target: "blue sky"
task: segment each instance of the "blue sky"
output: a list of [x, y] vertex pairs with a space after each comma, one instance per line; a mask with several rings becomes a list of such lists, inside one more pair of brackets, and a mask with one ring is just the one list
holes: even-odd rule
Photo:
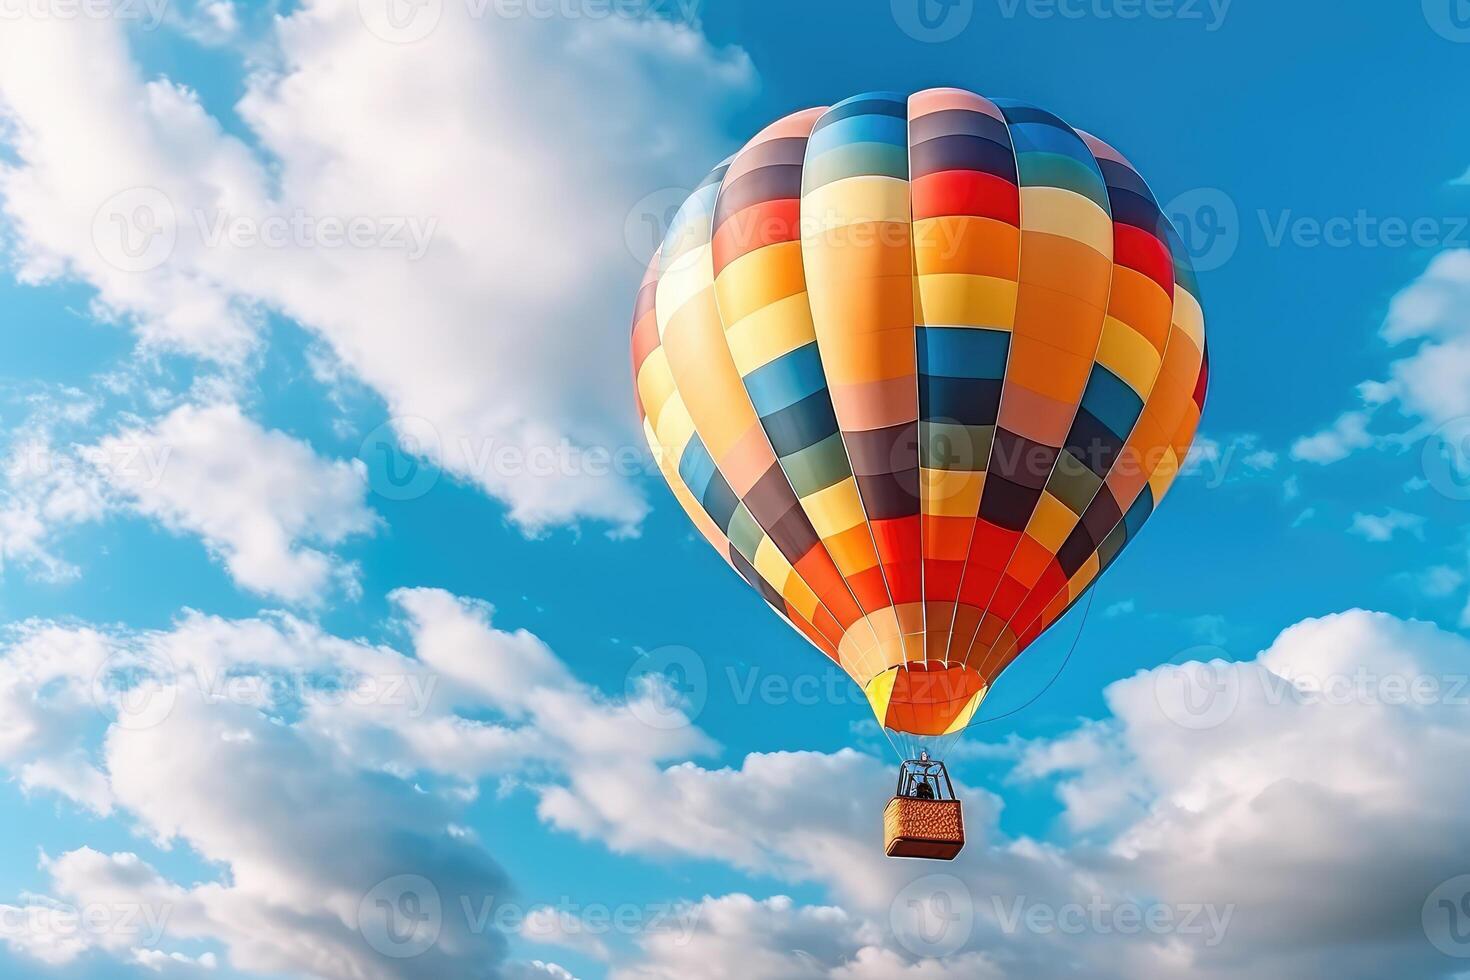
[[[1470, 93], [1470, 18], [1451, 0], [1350, 14], [1334, 3], [919, 0], [608, 5], [593, 0], [123, 4], [100, 16], [37, 0], [0, 25], [0, 401], [1, 721], [0, 975], [71, 977], [947, 978], [1082, 973], [1093, 976], [1454, 976], [1470, 952], [1449, 916], [1470, 888], [1463, 764], [1470, 594], [1470, 424], [1470, 138], [1452, 115]], [[627, 321], [654, 229], [707, 170], [774, 117], [865, 91], [935, 85], [1036, 102], [1123, 150], [1182, 226], [1200, 267], [1212, 361], [1211, 395], [1190, 472], [1096, 590], [1004, 677], [951, 766], [966, 789], [971, 843], [953, 867], [884, 862], [876, 835], [894, 764], [866, 706], [699, 541], [641, 453], [627, 370]], [[1127, 929], [1119, 912], [1161, 916], [1159, 929]]]

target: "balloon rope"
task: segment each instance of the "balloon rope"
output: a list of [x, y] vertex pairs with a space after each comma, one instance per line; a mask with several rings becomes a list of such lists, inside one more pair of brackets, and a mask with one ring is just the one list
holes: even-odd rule
[[1066, 668], [1078, 646], [1096, 594], [1096, 588], [1088, 591], [1087, 602], [1077, 632], [1065, 658], [1051, 678], [1043, 688], [1029, 700], [1020, 706], [994, 718], [975, 722], [966, 729], [998, 721], [1025, 710], [1045, 695], [1060, 677]]

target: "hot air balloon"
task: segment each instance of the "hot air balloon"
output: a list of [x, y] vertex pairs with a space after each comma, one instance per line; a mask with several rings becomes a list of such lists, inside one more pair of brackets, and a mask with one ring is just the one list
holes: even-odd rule
[[952, 858], [964, 841], [961, 813], [936, 749], [967, 727], [1002, 672], [1081, 597], [1137, 534], [1173, 482], [1194, 438], [1206, 393], [1208, 365], [1199, 292], [1185, 249], [1142, 178], [1119, 151], [1034, 106], [945, 87], [907, 96], [879, 91], [792, 114], [772, 124], [709, 174], [678, 210], [637, 294], [631, 341], [637, 408], [660, 472], [698, 530], [773, 610], [858, 683], [903, 760], [899, 788], [884, 817], [889, 854]]

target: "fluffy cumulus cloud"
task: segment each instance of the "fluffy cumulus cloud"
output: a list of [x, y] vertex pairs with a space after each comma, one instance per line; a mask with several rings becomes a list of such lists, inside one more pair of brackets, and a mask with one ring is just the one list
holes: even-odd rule
[[[618, 977], [721, 976], [714, 964], [738, 949], [751, 977], [996, 977], [1073, 974], [1106, 977], [1360, 977], [1453, 975], [1458, 963], [1432, 946], [1435, 889], [1469, 867], [1470, 798], [1460, 782], [1445, 778], [1470, 745], [1465, 670], [1470, 642], [1430, 625], [1358, 610], [1295, 624], [1252, 661], [1164, 666], [1113, 684], [1106, 691], [1110, 714], [1062, 736], [1020, 745], [1013, 778], [1057, 788], [1066, 844], [1005, 838], [986, 817], [987, 797], [974, 795], [968, 848], [952, 866], [922, 868], [874, 858], [871, 812], [844, 819], [841, 806], [796, 802], [780, 822], [764, 813], [762, 763], [726, 776], [745, 790], [721, 799], [727, 826], [757, 840], [787, 832], [803, 839], [772, 844], [773, 854], [809, 852], [812, 836], [840, 846], [807, 863], [792, 856], [773, 873], [823, 881], [840, 900], [841, 911], [736, 895], [704, 900], [705, 916], [691, 937], [669, 931], [643, 939], [643, 958]], [[830, 757], [786, 760], [819, 786]], [[671, 783], [689, 779], [675, 767], [665, 773]], [[703, 793], [680, 798], [696, 808]]]
[[128, 507], [175, 530], [197, 534], [223, 561], [236, 582], [250, 591], [300, 602], [320, 597], [334, 577], [351, 580], [352, 571], [322, 551], [302, 543], [308, 541], [329, 546], [372, 529], [376, 520], [365, 502], [367, 484], [364, 465], [358, 461], [329, 461], [318, 457], [309, 445], [278, 431], [269, 431], [243, 416], [235, 405], [182, 406], [149, 426], [124, 429], [103, 439], [86, 453]]
[[30, 576], [49, 583], [74, 580], [82, 571], [58, 553], [58, 539], [63, 529], [99, 519], [107, 512], [106, 488], [97, 471], [58, 443], [57, 431], [68, 426], [89, 424], [97, 410], [95, 401], [74, 388], [22, 398], [25, 420], [11, 425], [0, 470], [0, 574], [17, 566]]
[[1420, 915], [1434, 889], [1470, 861], [1466, 846], [1468, 793], [1443, 775], [1470, 741], [1470, 725], [1465, 720], [1467, 641], [1430, 625], [1357, 610], [1293, 625], [1253, 661], [1164, 667], [1115, 684], [1106, 691], [1113, 718], [1080, 731], [1061, 742], [1033, 748], [1032, 772], [1060, 774], [1068, 818], [1101, 834], [1110, 874], [1123, 875], [1142, 893], [1174, 901], [1199, 900], [1234, 909], [1226, 943], [1193, 949], [1195, 975], [1236, 975], [1251, 961], [1250, 975], [1319, 976], [1439, 975], [1454, 972], [1453, 963], [1430, 947]]
[[1389, 405], [1431, 429], [1457, 422], [1461, 428], [1470, 412], [1470, 316], [1465, 315], [1470, 298], [1470, 249], [1450, 249], [1435, 256], [1422, 274], [1393, 297], [1379, 335], [1400, 354], [1388, 364], [1388, 378], [1368, 380], [1357, 387], [1361, 406], [1343, 413], [1329, 428], [1298, 440], [1291, 449], [1295, 458], [1322, 464], [1339, 461], [1357, 450], [1399, 440], [1372, 436], [1368, 426], [1379, 409]]
[[[99, 950], [150, 967], [180, 968], [214, 950], [237, 971], [323, 977], [560, 976], [554, 963], [506, 963], [507, 938], [496, 928], [495, 909], [513, 890], [488, 849], [458, 819], [482, 779], [522, 774], [533, 764], [538, 779], [574, 780], [582, 770], [623, 765], [640, 772], [709, 749], [708, 739], [683, 722], [660, 734], [640, 721], [668, 703], [610, 701], [573, 679], [560, 659], [530, 633], [496, 630], [488, 606], [430, 589], [394, 593], [413, 653], [333, 636], [287, 613], [236, 621], [187, 612], [170, 630], [137, 633], [34, 622], [14, 627], [0, 662], [0, 690], [7, 712], [0, 762], [30, 793], [55, 793], [99, 814], [122, 814], [157, 847], [181, 845], [223, 872], [218, 880], [189, 884], [172, 881], [135, 854], [76, 849], [44, 863], [50, 893], [0, 910], [0, 922], [22, 926], [0, 935], [14, 952], [45, 962], [66, 963]], [[55, 908], [131, 911], [128, 926], [46, 932], [29, 926]], [[590, 951], [570, 928], [545, 935], [546, 913], [526, 918], [529, 939]]]
[[[26, 414], [6, 435], [0, 470], [0, 573], [10, 570], [44, 582], [66, 582], [84, 575], [83, 569], [63, 556], [69, 529], [127, 513], [153, 520], [170, 531], [198, 537], [240, 587], [255, 593], [302, 604], [316, 604], [337, 586], [349, 594], [356, 590], [356, 568], [333, 553], [337, 545], [374, 532], [378, 519], [366, 502], [368, 484], [364, 464], [356, 460], [333, 460], [319, 455], [308, 443], [282, 431], [264, 428], [229, 400], [202, 401], [161, 391], [106, 398], [61, 389], [18, 400]], [[123, 422], [104, 423], [109, 434], [97, 437], [102, 405], [137, 404], [155, 416], [146, 423], [130, 412]]]
[[663, 218], [674, 194], [730, 148], [720, 128], [721, 108], [752, 85], [752, 69], [742, 52], [714, 49], [695, 28], [660, 17], [501, 17], [495, 5], [425, 5], [438, 19], [410, 45], [357, 0], [311, 0], [271, 23], [268, 36], [251, 39], [253, 70], [229, 126], [213, 116], [185, 84], [142, 74], [116, 21], [21, 19], [0, 35], [0, 108], [13, 159], [0, 166], [0, 192], [20, 274], [28, 282], [74, 277], [93, 286], [95, 314], [133, 326], [144, 345], [234, 367], [249, 362], [268, 313], [287, 315], [321, 337], [342, 366], [381, 395], [398, 430], [425, 456], [504, 501], [513, 520], [530, 531], [589, 518], [623, 531], [636, 527], [647, 507], [629, 474], [639, 468], [623, 337], [650, 227]]
[[1470, 250], [1458, 249], [1438, 254], [1422, 275], [1393, 298], [1382, 333], [1385, 340], [1392, 344], [1416, 344], [1411, 353], [1391, 364], [1387, 393], [1398, 399], [1406, 411], [1437, 424], [1470, 414], [1470, 320], [1465, 311], [1470, 298]]
[[1354, 513], [1349, 530], [1350, 532], [1372, 542], [1388, 542], [1401, 532], [1422, 537], [1425, 520], [1422, 516], [1390, 508], [1382, 514]]
[[[177, 882], [136, 854], [79, 848], [43, 862], [50, 889], [8, 907], [0, 921], [31, 921], [51, 907], [154, 910], [125, 929], [0, 935], [18, 956], [64, 964], [87, 954], [193, 970], [205, 954], [238, 971], [323, 977], [563, 976], [550, 961], [506, 961], [510, 938], [600, 959], [618, 980], [737, 976], [754, 980], [1003, 977], [1081, 972], [1100, 977], [1366, 977], [1449, 973], [1450, 962], [1429, 945], [1421, 915], [1434, 889], [1470, 864], [1470, 791], [1446, 776], [1470, 748], [1464, 677], [1470, 642], [1426, 624], [1358, 610], [1295, 624], [1253, 660], [1158, 667], [1107, 688], [1108, 715], [1052, 738], [1009, 745], [1014, 782], [1054, 788], [1062, 811], [1055, 840], [1010, 837], [999, 828], [1000, 798], [966, 788], [968, 845], [959, 860], [942, 868], [882, 858], [873, 805], [889, 792], [888, 766], [858, 751], [756, 753], [720, 769], [694, 761], [715, 747], [656, 683], [624, 701], [587, 688], [535, 635], [496, 629], [489, 606], [434, 590], [394, 593], [410, 651], [337, 637], [287, 613], [234, 621], [189, 612], [168, 630], [141, 634], [34, 622], [12, 631], [0, 680], [8, 719], [0, 762], [33, 793], [56, 793], [97, 812], [122, 813], [155, 845], [183, 845], [222, 872], [217, 880]], [[526, 917], [512, 938], [455, 912], [508, 894], [495, 847], [462, 829], [456, 816], [483, 781], [523, 778], [547, 827], [598, 842], [626, 856], [727, 863], [767, 890], [689, 897], [666, 918], [617, 943], [550, 907]], [[813, 904], [783, 897], [786, 886], [820, 887], [831, 901]]]
[[1369, 413], [1358, 410], [1344, 413], [1328, 428], [1309, 436], [1301, 437], [1293, 443], [1291, 451], [1293, 458], [1312, 463], [1325, 464], [1339, 461], [1351, 455], [1354, 451], [1372, 446], [1375, 438], [1368, 432]]

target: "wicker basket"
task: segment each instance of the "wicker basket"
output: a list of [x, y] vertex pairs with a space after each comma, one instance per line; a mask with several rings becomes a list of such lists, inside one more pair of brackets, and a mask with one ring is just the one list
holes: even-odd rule
[[885, 847], [887, 856], [953, 860], [965, 845], [961, 802], [957, 800], [929, 800], [895, 796], [890, 801], [884, 813]]

